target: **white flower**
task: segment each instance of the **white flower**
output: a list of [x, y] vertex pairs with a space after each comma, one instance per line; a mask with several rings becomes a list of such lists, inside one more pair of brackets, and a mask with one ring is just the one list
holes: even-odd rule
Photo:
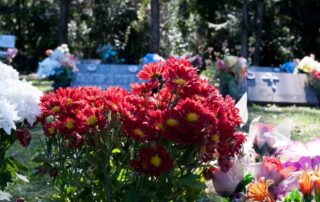
[[18, 80], [19, 78], [19, 73], [14, 69], [12, 68], [14, 67], [5, 64], [1, 62], [0, 63], [0, 82], [1, 80], [10, 79], [14, 79]]
[[12, 79], [8, 79], [0, 82], [0, 99], [6, 99], [12, 105], [16, 106], [16, 110], [20, 118], [17, 122], [22, 122], [26, 119], [30, 125], [33, 125], [36, 119], [36, 116], [40, 115], [41, 111], [39, 104], [40, 104], [40, 98], [42, 94], [39, 90], [31, 85], [32, 84], [25, 81], [14, 80]]
[[60, 48], [61, 48], [64, 53], [69, 53], [69, 49], [67, 44], [61, 44]]
[[300, 69], [304, 71], [304, 72], [308, 72], [308, 73], [315, 69], [317, 69], [319, 66], [319, 62], [318, 62], [312, 57], [307, 56], [303, 58], [298, 65], [298, 69]]
[[4, 99], [0, 99], [0, 128], [1, 128], [9, 135], [11, 134], [11, 130], [14, 129], [15, 131], [16, 127], [16, 126], [14, 122], [19, 120], [20, 119], [17, 114], [17, 111], [15, 111], [15, 107], [8, 102], [8, 101]]

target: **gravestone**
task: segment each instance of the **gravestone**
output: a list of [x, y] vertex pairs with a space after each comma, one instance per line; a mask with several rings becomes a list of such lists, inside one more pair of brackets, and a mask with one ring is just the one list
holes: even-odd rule
[[119, 86], [127, 90], [131, 90], [130, 84], [136, 82], [142, 82], [136, 75], [143, 67], [138, 65], [106, 64], [102, 64], [97, 60], [93, 60], [91, 61], [83, 61], [76, 66], [79, 70], [74, 76], [73, 80], [71, 82], [71, 87], [88, 86], [96, 86], [100, 87], [104, 89], [110, 86]]
[[16, 37], [13, 35], [0, 35], [0, 47], [3, 48], [13, 48], [15, 47], [15, 43]]
[[15, 46], [16, 37], [13, 35], [0, 35], [0, 58], [6, 58], [7, 56], [7, 50], [5, 49], [10, 48], [14, 48]]
[[251, 79], [247, 78], [247, 84], [248, 102], [266, 103], [287, 104], [316, 105], [320, 104], [311, 86], [308, 85], [308, 80], [307, 75], [303, 74], [293, 74], [282, 72], [277, 68], [250, 67], [252, 68], [248, 69], [253, 73], [253, 77]]

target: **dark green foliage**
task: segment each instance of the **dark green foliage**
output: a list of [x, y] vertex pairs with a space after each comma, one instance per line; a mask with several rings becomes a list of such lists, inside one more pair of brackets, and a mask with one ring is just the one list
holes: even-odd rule
[[[96, 51], [99, 45], [106, 44], [111, 44], [119, 54], [119, 58], [125, 58], [125, 63], [138, 63], [140, 58], [151, 50], [150, 0], [69, 0], [70, 13], [68, 33], [68, 42], [72, 52], [82, 58], [99, 58]], [[218, 0], [163, 0], [160, 4], [160, 54], [165, 57], [172, 55], [182, 55], [187, 52], [205, 52], [204, 48], [213, 46], [215, 53], [228, 52], [233, 55], [240, 55], [241, 49], [241, 32], [242, 0], [232, 0], [228, 1]], [[300, 58], [311, 53], [320, 54], [320, 37], [319, 33], [320, 23], [320, 2], [316, 0], [260, 0], [264, 3], [261, 39], [260, 65], [276, 66], [296, 57]], [[44, 51], [49, 48], [58, 47], [60, 34], [59, 23], [60, 10], [59, 1], [45, 0], [0, 0], [0, 34], [13, 34], [17, 36], [16, 47], [20, 50], [12, 65], [23, 72], [31, 72], [36, 70], [39, 61], [44, 58]], [[257, 1], [248, 0], [248, 14], [249, 56], [252, 57], [256, 41], [255, 35], [256, 31]], [[226, 22], [226, 26], [219, 26]]]

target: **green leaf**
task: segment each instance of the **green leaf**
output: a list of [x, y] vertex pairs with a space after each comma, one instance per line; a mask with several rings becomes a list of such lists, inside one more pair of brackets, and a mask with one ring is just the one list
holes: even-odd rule
[[319, 183], [315, 183], [317, 184], [315, 187], [315, 200], [316, 202], [320, 202], [320, 196], [318, 190], [318, 186], [317, 188], [318, 184]]
[[244, 185], [245, 186], [246, 186], [250, 183], [251, 183], [254, 178], [252, 174], [251, 173], [247, 173], [249, 174], [246, 174], [243, 181]]
[[289, 195], [288, 193], [285, 198], [285, 202], [302, 202], [303, 200], [302, 196], [298, 190], [296, 190], [292, 191]]
[[189, 174], [189, 175], [184, 176], [180, 178], [179, 183], [180, 186], [185, 186], [191, 189], [192, 190], [198, 190], [205, 189], [206, 187], [205, 183], [201, 182], [198, 176], [198, 175], [193, 174]]
[[126, 180], [128, 178], [126, 176], [127, 174], [125, 169], [121, 169], [121, 170], [117, 178], [117, 180], [122, 182]]
[[124, 202], [132, 202], [139, 201], [139, 198], [137, 193], [135, 189], [130, 189], [124, 193]]
[[39, 154], [33, 158], [33, 161], [37, 163], [40, 163], [47, 162], [46, 158], [44, 154]]
[[118, 148], [116, 148], [112, 150], [113, 155], [114, 154], [121, 153], [121, 150]]

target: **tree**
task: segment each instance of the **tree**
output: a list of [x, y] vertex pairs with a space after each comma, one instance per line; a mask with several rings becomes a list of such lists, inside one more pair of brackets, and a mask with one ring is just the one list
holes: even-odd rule
[[152, 33], [151, 50], [154, 53], [159, 53], [160, 41], [160, 28], [159, 30], [160, 22], [160, 9], [159, 0], [151, 0], [151, 21]]
[[265, 4], [264, 0], [257, 0], [256, 9], [256, 15], [255, 20], [256, 18], [255, 25], [255, 51], [253, 57], [253, 64], [255, 65], [259, 65], [260, 61], [260, 55], [262, 43], [262, 38], [263, 24], [264, 14]]
[[69, 8], [71, 0], [60, 0], [60, 15], [59, 26], [60, 30], [59, 37], [59, 42], [62, 43], [68, 43], [68, 29], [69, 15]]
[[242, 11], [242, 16], [241, 33], [241, 55], [246, 58], [248, 58], [248, 30], [249, 32], [248, 17], [248, 0], [243, 0]]

